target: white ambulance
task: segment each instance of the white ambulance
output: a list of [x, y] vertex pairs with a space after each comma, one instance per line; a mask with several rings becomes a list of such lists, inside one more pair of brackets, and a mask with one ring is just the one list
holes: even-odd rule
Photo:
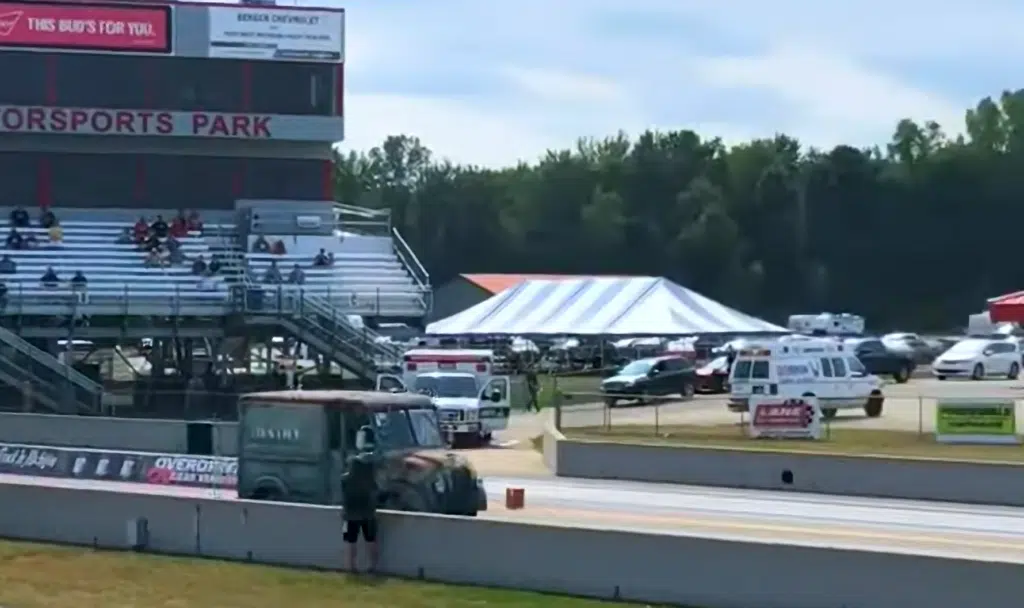
[[494, 376], [495, 354], [490, 350], [464, 349], [460, 350], [440, 349], [413, 349], [402, 355], [402, 375], [381, 374], [377, 379], [377, 390], [418, 392], [430, 396], [437, 408], [442, 431], [447, 432], [455, 446], [481, 445], [490, 442], [493, 432], [507, 429], [511, 410], [511, 382], [507, 376]]
[[729, 376], [730, 391], [729, 410], [737, 412], [748, 412], [748, 400], [751, 396], [816, 397], [825, 418], [833, 418], [839, 409], [863, 409], [869, 418], [881, 416], [884, 400], [881, 379], [868, 373], [853, 351], [837, 341], [825, 338], [804, 338], [797, 340], [782, 340], [752, 345], [737, 352]]

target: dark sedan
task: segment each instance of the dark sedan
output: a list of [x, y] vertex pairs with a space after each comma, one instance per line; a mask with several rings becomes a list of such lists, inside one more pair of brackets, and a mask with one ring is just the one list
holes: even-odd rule
[[887, 348], [882, 340], [875, 338], [857, 338], [846, 340], [846, 344], [850, 347], [869, 373], [878, 376], [891, 376], [897, 383], [904, 383], [908, 382], [916, 366], [916, 362], [911, 354], [893, 351]]

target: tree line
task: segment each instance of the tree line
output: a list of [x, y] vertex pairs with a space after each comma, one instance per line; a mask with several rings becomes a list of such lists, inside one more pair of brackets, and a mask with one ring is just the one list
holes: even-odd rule
[[339, 201], [392, 210], [394, 221], [429, 271], [435, 285], [466, 272], [646, 275], [663, 276], [731, 306], [779, 322], [788, 314], [827, 311], [863, 314], [876, 329], [946, 330], [965, 324], [966, 316], [983, 308], [986, 298], [1024, 288], [1024, 270], [1018, 255], [1018, 224], [1024, 224], [1024, 89], [983, 100], [966, 112], [962, 135], [949, 136], [938, 123], [900, 120], [889, 143], [866, 149], [840, 145], [828, 150], [810, 149], [786, 134], [734, 145], [690, 131], [646, 132], [633, 139], [621, 133], [603, 140], [580, 140], [574, 149], [548, 151], [538, 162], [500, 169], [458, 165], [437, 158], [416, 137], [393, 136], [369, 151], [342, 154], [337, 157], [336, 192]]

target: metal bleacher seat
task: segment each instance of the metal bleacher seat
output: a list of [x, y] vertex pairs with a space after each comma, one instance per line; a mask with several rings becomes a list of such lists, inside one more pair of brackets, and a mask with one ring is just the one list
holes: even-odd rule
[[[146, 254], [131, 244], [117, 244], [118, 237], [126, 226], [125, 222], [75, 219], [60, 222], [64, 233], [63, 243], [49, 244], [47, 230], [38, 227], [17, 229], [23, 235], [34, 234], [40, 246], [29, 250], [3, 250], [17, 265], [16, 273], [1, 277], [7, 282], [9, 297], [16, 306], [8, 306], [30, 314], [45, 313], [46, 309], [72, 302], [79, 308], [120, 308], [124, 312], [134, 314], [159, 314], [170, 308], [179, 310], [191, 306], [223, 309], [227, 300], [227, 292], [222, 279], [214, 278], [200, 285], [200, 279], [191, 273], [190, 262], [200, 255], [210, 259], [210, 247], [200, 233], [191, 233], [180, 241], [188, 263], [160, 268], [146, 267], [144, 263]], [[39, 280], [48, 267], [53, 268], [61, 281], [56, 288], [44, 287]], [[87, 279], [87, 289], [73, 291], [69, 282], [76, 271], [81, 271]], [[0, 238], [5, 238], [11, 229], [9, 221], [0, 221]]]
[[275, 260], [285, 281], [296, 263], [305, 274], [305, 282], [302, 286], [265, 284], [266, 290], [273, 292], [279, 290], [290, 291], [300, 289], [305, 293], [328, 298], [334, 304], [342, 309], [355, 314], [375, 314], [385, 316], [414, 316], [423, 306], [423, 292], [414, 282], [395, 254], [374, 252], [368, 253], [355, 253], [335, 252], [335, 264], [329, 267], [317, 267], [313, 265], [315, 256], [291, 253], [280, 255], [265, 253], [247, 253], [251, 281], [261, 283], [267, 269]]

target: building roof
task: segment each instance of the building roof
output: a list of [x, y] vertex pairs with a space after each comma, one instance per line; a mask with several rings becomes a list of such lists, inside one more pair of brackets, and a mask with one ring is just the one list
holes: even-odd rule
[[723, 333], [788, 333], [787, 329], [732, 309], [663, 278], [655, 277], [563, 277], [555, 279], [528, 279], [462, 312], [429, 325], [426, 333], [436, 335], [578, 335], [663, 336]]
[[535, 274], [485, 274], [460, 274], [462, 278], [493, 294], [497, 294], [507, 289], [529, 280], [562, 280], [584, 278], [589, 278], [582, 275]]

